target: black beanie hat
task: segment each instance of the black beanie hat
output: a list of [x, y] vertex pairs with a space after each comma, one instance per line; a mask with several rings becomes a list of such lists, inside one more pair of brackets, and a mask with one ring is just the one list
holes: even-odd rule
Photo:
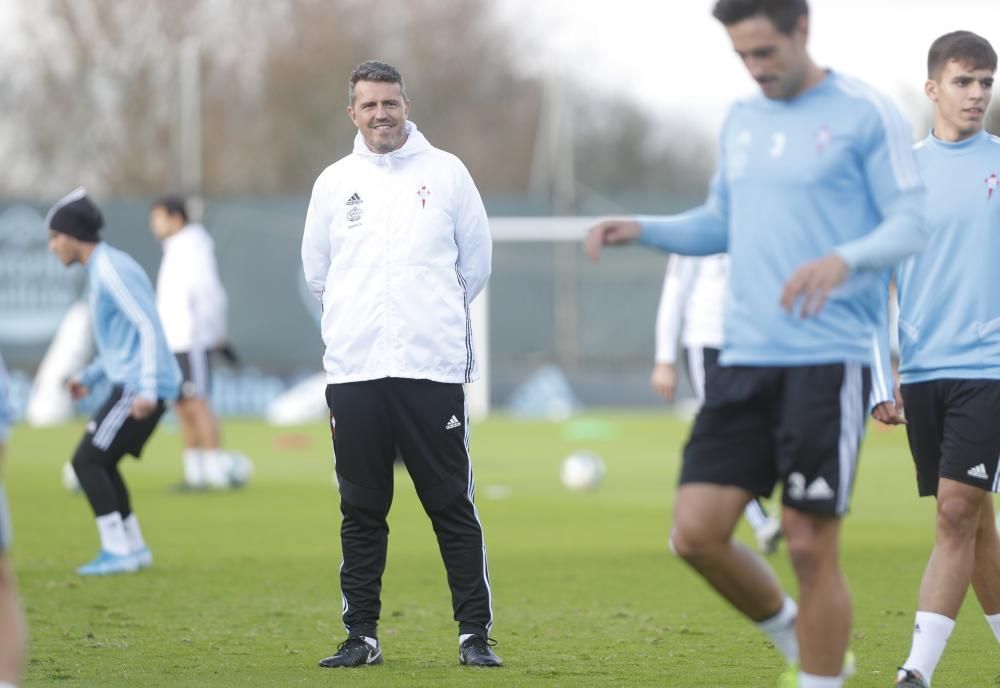
[[100, 211], [89, 198], [86, 191], [83, 187], [79, 187], [56, 203], [49, 212], [46, 221], [47, 227], [58, 232], [72, 236], [84, 242], [95, 243], [99, 241], [98, 233], [104, 224], [103, 216]]

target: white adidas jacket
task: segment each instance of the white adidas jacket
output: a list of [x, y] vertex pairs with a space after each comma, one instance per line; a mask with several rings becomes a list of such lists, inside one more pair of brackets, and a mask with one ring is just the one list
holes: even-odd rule
[[369, 150], [359, 132], [352, 153], [331, 165], [316, 180], [308, 209], [302, 246], [304, 272], [309, 288], [323, 306], [322, 331], [325, 347], [324, 366], [329, 384], [397, 377], [466, 384], [479, 376], [468, 306], [485, 285], [491, 271], [492, 245], [486, 213], [476, 186], [462, 162], [453, 155], [432, 147], [413, 122], [406, 122], [408, 137], [401, 149], [382, 155]]
[[191, 223], [163, 241], [163, 254], [157, 279], [156, 296], [157, 308], [171, 353], [188, 352], [195, 350], [210, 350], [226, 340], [227, 298], [219, 277], [213, 240], [201, 224]]
[[655, 359], [657, 363], [672, 363], [676, 362], [678, 338], [686, 348], [722, 348], [724, 336], [723, 316], [728, 284], [729, 257], [726, 253], [702, 257], [673, 255], [669, 258], [656, 320]]

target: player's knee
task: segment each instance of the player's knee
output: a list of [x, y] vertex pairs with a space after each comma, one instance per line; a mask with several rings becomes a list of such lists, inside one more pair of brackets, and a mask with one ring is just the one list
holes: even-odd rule
[[838, 567], [836, 542], [824, 536], [823, 522], [813, 520], [807, 516], [796, 518], [790, 515], [786, 520], [786, 526], [784, 530], [789, 557], [800, 583], [807, 584], [826, 571], [835, 571]]
[[688, 561], [706, 557], [719, 547], [726, 544], [727, 538], [721, 537], [705, 528], [677, 522], [671, 532], [669, 542], [670, 550], [676, 555]]
[[91, 452], [86, 451], [82, 446], [74, 455], [71, 461], [71, 465], [79, 478], [80, 473], [91, 467], [95, 464], [94, 458]]
[[979, 526], [979, 503], [962, 496], [949, 496], [945, 497], [939, 497], [937, 507], [937, 531], [946, 536], [962, 538], [972, 537]]

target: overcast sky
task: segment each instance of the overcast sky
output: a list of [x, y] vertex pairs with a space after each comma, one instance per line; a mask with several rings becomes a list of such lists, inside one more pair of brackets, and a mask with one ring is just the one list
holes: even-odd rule
[[[710, 15], [715, 0], [500, 0], [501, 17], [544, 39], [543, 55], [523, 55], [528, 69], [540, 70], [547, 64], [560, 65], [596, 88], [635, 98], [656, 111], [683, 115], [712, 132], [718, 128], [728, 103], [757, 89], [734, 54], [722, 27]], [[959, 28], [978, 32], [1000, 48], [1000, 0], [810, 0], [812, 19], [810, 50], [818, 63], [862, 79], [893, 96], [908, 115], [918, 120], [929, 112], [922, 92], [927, 49], [937, 36]]]

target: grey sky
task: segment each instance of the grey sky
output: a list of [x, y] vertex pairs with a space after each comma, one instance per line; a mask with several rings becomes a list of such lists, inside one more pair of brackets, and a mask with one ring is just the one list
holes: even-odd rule
[[[712, 133], [720, 125], [727, 103], [757, 89], [734, 54], [722, 27], [710, 16], [714, 0], [503, 0], [499, 6], [502, 17], [545, 41], [542, 55], [523, 55], [526, 69], [542, 71], [549, 64], [569, 70], [590, 87], [636, 99], [655, 111], [683, 116]], [[860, 78], [893, 97], [917, 123], [929, 112], [922, 93], [927, 49], [935, 37], [952, 30], [963, 29], [979, 32], [996, 45], [1000, 45], [1000, 0], [811, 0], [812, 20], [810, 48], [817, 63]]]

